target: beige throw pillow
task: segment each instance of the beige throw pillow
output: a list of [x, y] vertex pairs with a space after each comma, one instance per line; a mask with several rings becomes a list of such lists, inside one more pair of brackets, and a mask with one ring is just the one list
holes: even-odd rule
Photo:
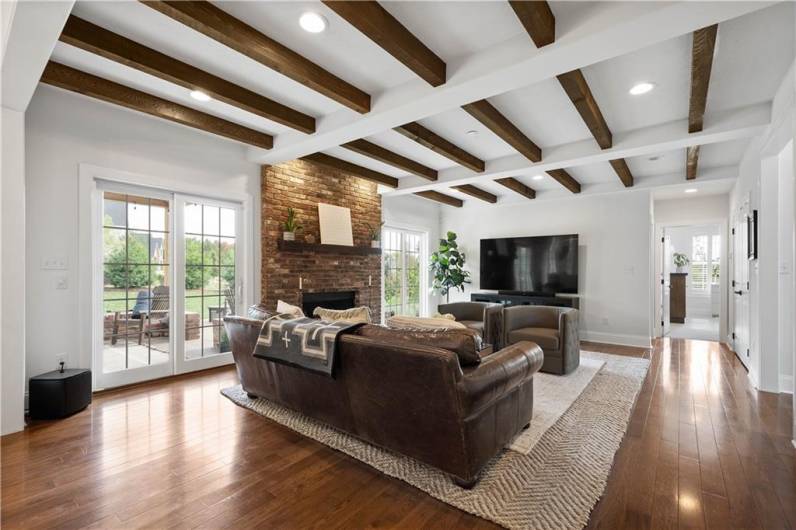
[[467, 329], [465, 325], [459, 322], [445, 318], [412, 317], [410, 316], [392, 316], [387, 321], [387, 326], [392, 328], [405, 329]]
[[293, 318], [298, 318], [305, 317], [304, 313], [300, 307], [287, 303], [281, 300], [278, 300], [277, 309], [276, 309], [278, 314], [285, 314], [290, 316]]
[[363, 306], [344, 310], [339, 310], [316, 307], [313, 312], [313, 315], [318, 317], [323, 320], [332, 321], [338, 321], [352, 323], [371, 323], [370, 311], [368, 307]]

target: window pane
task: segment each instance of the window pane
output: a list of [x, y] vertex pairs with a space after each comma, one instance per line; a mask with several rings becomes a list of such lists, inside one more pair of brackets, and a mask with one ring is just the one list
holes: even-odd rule
[[149, 228], [149, 212], [148, 199], [128, 196], [128, 205], [127, 209], [128, 219], [128, 228], [148, 230]]
[[150, 240], [149, 232], [143, 231], [135, 231], [131, 230], [128, 232], [127, 247], [127, 262], [135, 264], [149, 264]]
[[219, 265], [219, 237], [214, 237], [204, 236], [203, 255], [203, 265]]
[[186, 265], [202, 265], [202, 247], [201, 238], [198, 236], [185, 236], [185, 259]]
[[220, 234], [223, 236], [228, 236], [233, 237], [236, 235], [235, 214], [235, 210], [226, 208], [220, 208]]
[[203, 222], [203, 233], [207, 235], [220, 235], [219, 224], [219, 208], [217, 207], [204, 205]]
[[203, 271], [203, 289], [204, 295], [211, 295], [218, 296], [220, 293], [220, 269], [217, 267], [204, 266]]
[[150, 262], [160, 264], [168, 264], [170, 260], [168, 245], [168, 234], [160, 232], [152, 232], [150, 235]]
[[169, 215], [168, 202], [166, 201], [152, 199], [150, 207], [150, 230], [165, 232], [169, 230]]
[[106, 263], [124, 263], [126, 260], [126, 230], [113, 228], [103, 228], [103, 261]]
[[222, 237], [220, 240], [220, 265], [233, 266], [235, 265], [235, 238], [226, 238]]
[[185, 284], [186, 296], [195, 295], [201, 295], [201, 290], [203, 282], [203, 272], [201, 266], [187, 265], [185, 271]]
[[202, 234], [202, 206], [198, 204], [188, 203], [185, 207], [185, 232], [192, 234]]
[[103, 226], [111, 226], [124, 227], [127, 225], [126, 206], [123, 195], [105, 193], [103, 203]]

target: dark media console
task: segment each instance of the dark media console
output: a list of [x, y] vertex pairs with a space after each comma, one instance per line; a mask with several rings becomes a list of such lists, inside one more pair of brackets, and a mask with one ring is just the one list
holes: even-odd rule
[[536, 296], [506, 293], [471, 293], [471, 301], [499, 303], [505, 306], [530, 305], [539, 305], [565, 307], [570, 307], [575, 309], [579, 309], [579, 299], [576, 297], [560, 296]]

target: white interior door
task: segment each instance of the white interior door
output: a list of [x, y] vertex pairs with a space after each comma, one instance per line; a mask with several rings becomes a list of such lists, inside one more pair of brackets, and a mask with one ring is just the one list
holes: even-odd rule
[[749, 204], [747, 199], [741, 206], [735, 216], [733, 242], [733, 307], [734, 311], [733, 348], [742, 362], [748, 369], [750, 343], [749, 282], [748, 239], [747, 217], [749, 213]]

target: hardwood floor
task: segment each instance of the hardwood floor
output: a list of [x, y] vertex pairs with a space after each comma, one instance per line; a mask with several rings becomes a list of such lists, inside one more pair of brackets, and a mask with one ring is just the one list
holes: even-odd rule
[[[234, 369], [226, 368], [97, 395], [89, 409], [61, 422], [38, 422], [22, 432], [2, 438], [2, 528], [97, 527], [252, 527], [305, 528], [418, 527], [495, 528], [493, 524], [457, 510], [397, 480], [383, 476], [366, 465], [238, 407], [221, 396], [218, 391], [237, 382]], [[792, 411], [790, 395], [763, 394], [750, 388], [745, 370], [731, 352], [715, 343], [666, 338], [651, 351], [584, 343], [584, 349], [631, 355], [647, 355], [653, 360], [603, 497], [592, 513], [589, 528], [745, 528], [749, 529], [796, 528], [796, 452], [790, 442]]]

